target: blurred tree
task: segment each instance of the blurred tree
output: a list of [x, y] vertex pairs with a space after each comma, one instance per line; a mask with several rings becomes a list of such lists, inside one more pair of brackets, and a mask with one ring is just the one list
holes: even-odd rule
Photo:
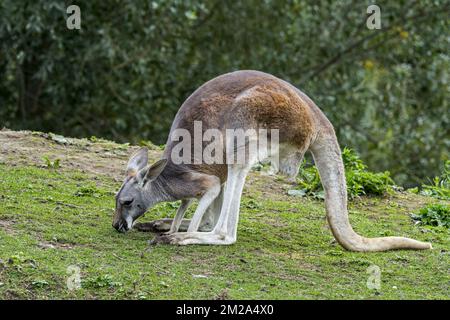
[[[378, 1], [381, 11], [381, 30], [369, 30], [366, 25], [368, 1], [259, 0], [231, 1], [156, 0], [152, 1], [47, 1], [1, 0], [0, 8], [0, 125], [16, 129], [34, 129], [76, 136], [96, 135], [122, 141], [149, 139], [157, 143], [164, 143], [172, 120], [181, 103], [201, 84], [217, 75], [239, 69], [258, 69], [286, 79], [310, 95], [330, 118], [337, 130], [341, 144], [355, 147], [373, 170], [390, 170], [398, 183], [413, 185], [439, 173], [439, 164], [448, 159], [449, 141], [449, 24], [450, 2], [442, 0], [396, 1]], [[68, 30], [66, 26], [66, 9], [72, 3], [81, 7], [81, 30]]]

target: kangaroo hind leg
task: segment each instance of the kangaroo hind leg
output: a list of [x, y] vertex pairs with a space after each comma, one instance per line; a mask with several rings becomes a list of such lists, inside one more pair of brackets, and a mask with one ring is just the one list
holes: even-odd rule
[[294, 182], [298, 174], [300, 166], [302, 162], [304, 157], [305, 151], [301, 150], [290, 149], [284, 152], [280, 153], [280, 159], [279, 172], [284, 175], [288, 177], [288, 181]]

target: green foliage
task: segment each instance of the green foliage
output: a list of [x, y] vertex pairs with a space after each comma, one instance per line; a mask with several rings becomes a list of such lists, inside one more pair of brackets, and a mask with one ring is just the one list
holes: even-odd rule
[[367, 167], [360, 158], [358, 154], [353, 150], [349, 148], [345, 147], [342, 151], [342, 157], [344, 164], [344, 165], [347, 170], [358, 171], [363, 171], [367, 169]]
[[413, 219], [424, 225], [435, 226], [450, 228], [450, 206], [446, 204], [431, 204], [423, 208], [416, 214], [412, 215]]
[[38, 279], [33, 281], [32, 282], [32, 286], [36, 288], [42, 288], [47, 286], [50, 284], [45, 280]]
[[419, 194], [435, 197], [441, 199], [450, 200], [450, 160], [447, 160], [444, 165], [443, 171], [441, 175], [434, 178], [429, 185], [422, 185], [422, 189]]
[[76, 192], [75, 195], [79, 197], [99, 197], [105, 193], [101, 190], [100, 190], [94, 186], [82, 186], [84, 187], [80, 187]]
[[310, 167], [304, 168], [300, 170], [299, 175], [300, 180], [299, 181], [299, 186], [302, 194], [312, 196], [315, 198], [324, 199], [324, 194], [320, 179], [319, 173], [315, 165]]
[[[360, 158], [356, 152], [349, 148], [345, 147], [342, 152], [342, 156], [345, 168], [348, 196], [351, 198], [362, 195], [382, 195], [389, 191], [394, 186], [394, 182], [390, 176], [388, 171], [381, 173], [375, 173], [367, 170], [367, 167]], [[324, 195], [322, 186], [317, 168], [314, 166], [301, 170], [299, 174], [300, 181], [299, 182], [300, 188], [308, 195], [310, 195], [316, 198], [323, 199]]]
[[154, 144], [150, 141], [141, 140], [139, 143], [140, 146], [146, 147], [150, 150], [156, 150], [160, 151], [164, 150], [165, 146], [166, 145], [159, 145], [159, 146]]
[[394, 184], [394, 181], [391, 179], [389, 170], [381, 173], [375, 173], [368, 171], [356, 171], [350, 170], [346, 174], [347, 186], [350, 191], [351, 196], [362, 195], [382, 195], [389, 191]]
[[60, 159], [57, 159], [53, 161], [47, 156], [42, 157], [42, 158], [44, 162], [46, 167], [50, 169], [56, 169], [60, 168]]
[[254, 199], [250, 199], [242, 201], [242, 205], [246, 207], [248, 209], [260, 209], [261, 207], [261, 203]]

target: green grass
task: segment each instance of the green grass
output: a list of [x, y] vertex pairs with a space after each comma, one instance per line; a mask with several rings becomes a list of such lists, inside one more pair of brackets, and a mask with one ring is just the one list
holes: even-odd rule
[[[121, 183], [105, 175], [93, 176], [75, 170], [1, 164], [0, 170], [0, 299], [7, 299], [211, 299], [221, 298], [248, 299], [449, 299], [450, 242], [448, 229], [415, 226], [409, 214], [424, 204], [438, 200], [408, 193], [397, 193], [386, 198], [364, 197], [350, 204], [351, 221], [357, 231], [366, 236], [401, 235], [432, 242], [435, 249], [428, 251], [401, 251], [378, 253], [354, 253], [345, 251], [334, 242], [326, 223], [323, 202], [307, 198], [290, 197], [283, 193], [267, 190], [268, 180], [255, 174], [251, 183], [247, 185], [242, 204], [237, 244], [230, 246], [176, 246], [160, 245], [149, 248], [147, 242], [154, 235], [135, 231], [124, 234], [117, 233], [111, 226], [114, 203], [114, 193]], [[367, 289], [367, 267], [377, 265], [381, 270], [381, 289]], [[174, 215], [174, 205], [161, 205], [147, 213], [143, 220], [149, 221], [157, 218]], [[68, 266], [77, 266], [81, 272], [81, 289], [70, 291], [66, 284], [71, 274]], [[278, 182], [270, 181], [276, 187]]]

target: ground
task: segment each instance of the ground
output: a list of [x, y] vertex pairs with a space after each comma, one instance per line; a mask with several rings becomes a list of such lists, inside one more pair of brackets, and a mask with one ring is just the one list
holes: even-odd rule
[[[49, 134], [3, 130], [0, 134], [0, 299], [278, 299], [450, 299], [450, 237], [448, 229], [422, 227], [415, 224], [409, 215], [425, 205], [439, 200], [399, 191], [383, 197], [363, 197], [350, 201], [349, 208], [351, 222], [356, 232], [369, 237], [391, 235], [406, 236], [433, 243], [434, 250], [425, 251], [396, 251], [376, 253], [356, 253], [346, 251], [335, 242], [326, 223], [323, 201], [287, 195], [294, 186], [283, 179], [252, 172], [247, 181], [242, 202], [237, 244], [229, 246], [193, 246], [147, 245], [154, 235], [133, 230], [125, 234], [118, 233], [111, 226], [114, 207], [114, 195], [122, 182], [127, 158], [139, 147], [119, 144], [99, 139], [71, 139]], [[148, 221], [174, 215], [178, 203], [160, 205], [148, 212], [141, 220]], [[374, 282], [371, 270], [381, 270], [379, 289], [366, 285]], [[151, 161], [157, 160], [162, 149], [149, 143]], [[77, 279], [81, 281], [79, 289]]]

